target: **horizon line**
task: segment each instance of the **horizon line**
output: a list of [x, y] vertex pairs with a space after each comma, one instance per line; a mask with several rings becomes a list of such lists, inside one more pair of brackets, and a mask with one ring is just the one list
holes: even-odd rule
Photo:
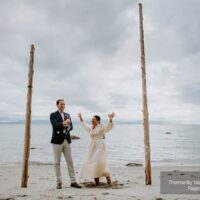
[[[149, 123], [152, 124], [172, 124], [176, 125], [180, 124], [181, 125], [200, 125], [199, 123], [185, 123], [180, 121], [172, 120], [174, 121], [160, 120], [149, 120]], [[115, 123], [124, 124], [143, 124], [143, 120], [125, 120], [121, 119], [123, 120], [115, 120]], [[25, 120], [24, 119], [22, 120], [0, 120], [0, 124], [25, 124]], [[35, 124], [45, 124], [50, 123], [50, 121], [46, 119], [32, 119], [32, 123]], [[79, 124], [79, 120], [73, 120], [73, 123], [77, 124], [78, 122]], [[105, 123], [108, 121], [106, 120], [102, 120], [103, 123]], [[87, 122], [90, 122], [90, 120], [88, 119], [84, 120]]]

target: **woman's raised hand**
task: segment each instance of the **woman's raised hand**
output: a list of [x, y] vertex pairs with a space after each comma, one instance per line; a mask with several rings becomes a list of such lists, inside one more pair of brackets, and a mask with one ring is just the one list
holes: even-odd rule
[[109, 120], [112, 121], [112, 119], [115, 117], [115, 113], [113, 112], [110, 114], [108, 114]]
[[79, 113], [78, 116], [78, 117], [82, 123], [83, 119], [83, 118], [81, 113]]

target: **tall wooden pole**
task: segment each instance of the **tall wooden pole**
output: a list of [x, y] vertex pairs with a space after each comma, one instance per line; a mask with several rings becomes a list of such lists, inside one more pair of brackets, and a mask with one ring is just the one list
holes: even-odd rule
[[146, 185], [151, 185], [151, 165], [150, 150], [149, 131], [148, 105], [147, 100], [147, 94], [146, 77], [146, 73], [145, 54], [144, 39], [143, 20], [142, 5], [143, 4], [139, 3], [139, 9], [140, 27], [140, 36], [141, 54], [141, 61], [142, 79], [142, 85], [143, 103], [143, 117], [144, 135], [145, 154], [145, 172], [146, 178], [145, 176], [146, 181]]
[[28, 83], [27, 101], [26, 108], [26, 120], [25, 129], [24, 148], [23, 167], [22, 172], [21, 187], [27, 187], [29, 174], [29, 163], [30, 147], [31, 129], [31, 116], [32, 98], [32, 87], [34, 68], [33, 70], [34, 60], [34, 53], [35, 49], [33, 44], [31, 45], [30, 56], [29, 66]]

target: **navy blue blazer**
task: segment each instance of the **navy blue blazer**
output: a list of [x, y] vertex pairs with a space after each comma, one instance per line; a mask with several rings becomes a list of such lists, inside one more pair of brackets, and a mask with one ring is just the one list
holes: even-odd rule
[[53, 129], [52, 132], [52, 136], [51, 143], [56, 144], [62, 144], [65, 138], [68, 142], [69, 143], [71, 143], [71, 140], [70, 131], [73, 130], [73, 126], [70, 115], [69, 114], [64, 112], [64, 119], [70, 119], [70, 127], [68, 131], [68, 127], [64, 127], [63, 124], [63, 119], [59, 111], [57, 111], [50, 114], [50, 121]]

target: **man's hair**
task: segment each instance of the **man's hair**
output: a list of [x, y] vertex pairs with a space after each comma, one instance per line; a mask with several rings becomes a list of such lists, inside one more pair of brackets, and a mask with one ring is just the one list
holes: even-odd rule
[[56, 101], [56, 105], [57, 105], [61, 102], [59, 101], [64, 101], [64, 99], [59, 99]]

